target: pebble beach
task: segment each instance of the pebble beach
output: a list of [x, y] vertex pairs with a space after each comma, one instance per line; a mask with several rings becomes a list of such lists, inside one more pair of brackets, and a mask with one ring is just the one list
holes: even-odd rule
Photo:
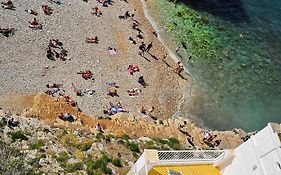
[[[176, 113], [178, 105], [181, 99], [181, 89], [188, 83], [173, 72], [176, 62], [168, 56], [163, 63], [163, 58], [168, 51], [166, 47], [160, 43], [157, 37], [153, 34], [154, 30], [143, 14], [143, 7], [140, 1], [135, 0], [123, 1], [117, 0], [105, 7], [97, 1], [93, 0], [86, 1], [80, 0], [46, 1], [18, 1], [13, 1], [15, 10], [0, 8], [0, 28], [16, 28], [14, 34], [7, 37], [0, 34], [0, 84], [1, 82], [0, 93], [1, 100], [0, 105], [3, 109], [16, 110], [22, 110], [26, 107], [24, 102], [20, 102], [23, 97], [35, 95], [39, 92], [46, 91], [46, 84], [50, 83], [63, 84], [60, 90], [75, 100], [82, 111], [91, 116], [103, 116], [103, 109], [108, 106], [109, 102], [116, 103], [120, 102], [123, 108], [129, 111], [128, 116], [143, 116], [139, 111], [142, 106], [146, 109], [155, 108], [152, 115], [158, 119], [170, 117]], [[46, 57], [48, 45], [50, 39], [58, 39], [63, 43], [63, 47], [68, 53], [65, 62], [59, 59], [51, 60]], [[117, 92], [120, 97], [110, 97], [107, 93], [108, 82], [114, 82], [118, 85]], [[153, 46], [148, 53], [144, 52], [144, 57], [139, 55], [139, 46], [143, 41], [146, 45], [152, 42]], [[28, 22], [35, 17], [41, 25], [43, 30], [35, 30], [28, 27]], [[138, 21], [144, 39], [136, 38], [137, 31], [132, 28], [133, 20]], [[86, 80], [76, 73], [83, 70], [90, 70], [93, 74], [93, 78]], [[78, 89], [84, 92], [91, 90], [95, 93], [76, 96], [71, 87], [72, 83]], [[127, 89], [137, 88], [141, 89], [141, 94], [136, 96], [128, 96]], [[127, 71], [128, 65], [137, 65], [140, 71], [130, 75]], [[48, 15], [44, 14], [41, 7], [44, 3], [53, 9], [52, 14]], [[85, 38], [97, 36], [99, 40], [98, 44], [86, 43]], [[144, 88], [138, 82], [139, 76], [143, 76], [148, 86]], [[127, 10], [130, 14], [135, 13], [133, 18], [122, 19], [118, 17], [124, 15]], [[101, 17], [91, 14], [96, 6], [102, 11]], [[109, 47], [116, 49], [116, 55], [110, 55], [108, 51]], [[35, 16], [24, 11], [31, 9], [39, 14]], [[130, 36], [135, 40], [136, 44], [131, 43], [128, 39]]]

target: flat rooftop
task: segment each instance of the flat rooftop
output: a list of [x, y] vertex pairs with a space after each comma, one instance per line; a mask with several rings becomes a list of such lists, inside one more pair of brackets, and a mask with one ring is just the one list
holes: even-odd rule
[[[165, 166], [154, 166], [148, 173], [148, 175], [169, 175], [168, 171], [175, 172], [180, 172], [177, 174], [178, 173], [174, 173], [176, 175], [215, 175], [221, 175], [220, 170], [213, 166], [214, 165], [209, 165], [203, 164], [205, 165], [183, 165]], [[173, 173], [171, 173], [169, 174], [173, 174]]]

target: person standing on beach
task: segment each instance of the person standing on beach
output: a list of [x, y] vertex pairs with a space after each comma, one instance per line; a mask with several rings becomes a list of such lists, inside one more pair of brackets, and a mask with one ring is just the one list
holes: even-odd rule
[[124, 15], [125, 19], [128, 19], [126, 18], [130, 17], [129, 11], [126, 11]]
[[158, 37], [157, 31], [156, 30], [152, 30], [154, 31], [152, 32], [155, 37]]
[[145, 82], [143, 75], [142, 77], [141, 75], [138, 79], [138, 83], [140, 83], [144, 88], [149, 85]]
[[177, 54], [181, 48], [180, 46], [178, 47], [177, 47], [175, 51], [176, 51]]
[[146, 49], [146, 46], [144, 42], [142, 42], [142, 43], [139, 47], [140, 50], [139, 55], [144, 56], [144, 53]]
[[134, 18], [136, 10], [134, 9], [131, 14], [131, 19], [134, 20]]
[[153, 45], [152, 46], [152, 42], [150, 42], [147, 47], [145, 51], [148, 52], [149, 52]]

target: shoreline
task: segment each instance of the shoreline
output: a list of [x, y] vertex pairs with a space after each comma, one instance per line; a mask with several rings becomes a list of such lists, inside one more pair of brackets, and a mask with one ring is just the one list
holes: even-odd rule
[[[242, 25], [235, 25], [227, 26], [228, 21], [219, 18], [205, 11], [199, 11], [183, 3], [178, 3], [175, 7], [172, 2], [163, 0], [157, 1], [147, 1], [157, 4], [148, 6], [158, 9], [153, 14], [160, 26], [168, 32], [163, 35], [170, 47], [175, 49], [176, 42], [186, 42], [190, 44], [186, 52], [179, 52], [188, 58], [189, 53], [193, 53], [191, 63], [188, 59], [186, 63], [193, 75], [192, 79], [196, 82], [192, 92], [193, 97], [192, 104], [189, 111], [193, 114], [200, 117], [208, 127], [217, 129], [228, 130], [236, 127], [240, 127], [248, 131], [258, 130], [264, 127], [268, 121], [272, 121], [279, 122], [278, 114], [280, 113], [280, 100], [278, 99], [280, 78], [280, 73], [279, 69], [271, 64], [271, 56], [266, 56], [267, 49], [256, 43], [255, 33], [248, 33], [251, 26], [246, 23]], [[274, 46], [264, 40], [261, 40], [265, 47], [270, 46]], [[239, 32], [244, 34], [245, 38], [239, 36]], [[250, 49], [243, 47], [246, 42]], [[178, 16], [176, 12], [185, 12]], [[220, 28], [224, 29], [219, 36]], [[272, 74], [267, 74], [264, 72], [272, 72]], [[253, 57], [253, 53], [258, 54]], [[205, 42], [210, 44], [201, 44]], [[212, 55], [207, 57], [208, 53]], [[223, 17], [230, 17], [228, 15]], [[256, 17], [250, 16], [254, 19]]]
[[[157, 23], [154, 19], [150, 13], [149, 8], [147, 6], [147, 1], [145, 0], [140, 0], [143, 6], [144, 14], [145, 17], [149, 22], [156, 32], [158, 36], [159, 41], [165, 46], [168, 51], [168, 55], [175, 61], [175, 63], [179, 61], [182, 61], [180, 57], [175, 54], [166, 44], [163, 38], [162, 38], [160, 33], [161, 33]], [[190, 72], [189, 72], [187, 67], [183, 65], [184, 67], [184, 71], [189, 75], [191, 75]]]
[[[192, 115], [186, 108], [187, 107], [191, 104], [192, 104], [192, 86], [194, 86], [194, 81], [190, 72], [187, 67], [183, 63], [185, 77], [186, 76], [188, 79], [188, 83], [184, 84], [181, 88], [181, 97], [179, 101], [177, 109], [175, 113], [172, 117], [173, 118], [181, 117], [196, 123], [197, 124], [201, 127], [205, 128], [209, 128], [208, 127], [204, 125], [202, 120], [196, 116]], [[167, 46], [166, 41], [161, 37], [162, 33], [162, 32], [159, 27], [159, 25], [151, 14], [151, 11], [156, 10], [154, 7], [148, 7], [147, 4], [149, 3], [153, 3], [155, 2], [150, 2], [150, 0], [141, 0], [142, 6], [143, 6], [144, 14], [145, 17], [149, 22], [156, 32], [157, 32], [159, 41], [161, 42], [168, 51], [168, 54], [174, 61], [176, 64], [178, 61], [182, 61], [182, 57], [178, 56], [177, 55], [172, 49]]]

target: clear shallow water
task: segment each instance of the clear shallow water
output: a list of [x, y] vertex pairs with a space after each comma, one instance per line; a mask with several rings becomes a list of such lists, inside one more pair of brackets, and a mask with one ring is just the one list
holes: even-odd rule
[[[237, 127], [250, 131], [260, 129], [265, 126], [268, 122], [277, 122], [281, 123], [281, 13], [281, 1], [277, 0], [213, 0], [181, 1], [182, 5], [175, 6], [171, 3], [165, 0], [156, 0], [157, 10], [161, 17], [160, 23], [165, 28], [167, 33], [172, 36], [172, 40], [177, 41], [178, 45], [183, 45], [187, 49], [182, 49], [179, 53], [184, 63], [188, 68], [191, 73], [196, 85], [193, 90], [193, 104], [189, 104], [186, 108], [186, 111], [200, 118], [205, 126], [212, 128], [225, 130]], [[170, 47], [175, 48], [174, 42], [170, 42]], [[187, 59], [192, 54], [191, 62]]]

